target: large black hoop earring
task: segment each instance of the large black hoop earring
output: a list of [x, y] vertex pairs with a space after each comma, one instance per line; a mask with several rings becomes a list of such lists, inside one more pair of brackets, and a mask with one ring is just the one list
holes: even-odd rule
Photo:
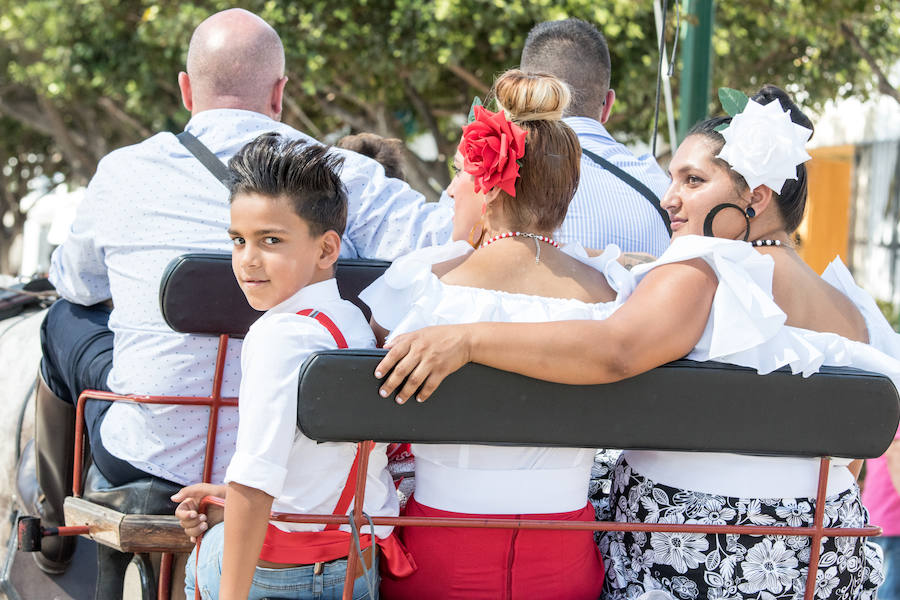
[[743, 208], [733, 203], [721, 203], [712, 208], [709, 212], [704, 221], [703, 230], [704, 236], [709, 237], [715, 237], [712, 228], [713, 222], [718, 213], [727, 208], [733, 208], [739, 211], [745, 219], [746, 225], [743, 241], [748, 241], [750, 232], [750, 218], [744, 210]]

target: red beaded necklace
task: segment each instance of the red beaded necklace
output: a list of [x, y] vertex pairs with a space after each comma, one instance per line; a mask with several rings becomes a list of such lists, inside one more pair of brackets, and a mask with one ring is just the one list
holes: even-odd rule
[[555, 248], [559, 248], [559, 243], [549, 237], [526, 232], [516, 232], [511, 231], [496, 235], [485, 241], [479, 247], [483, 248], [499, 240], [508, 238], [521, 237], [525, 237], [533, 239], [535, 241], [536, 251], [535, 264], [538, 264], [540, 259], [540, 247], [539, 242], [543, 242], [549, 244]]

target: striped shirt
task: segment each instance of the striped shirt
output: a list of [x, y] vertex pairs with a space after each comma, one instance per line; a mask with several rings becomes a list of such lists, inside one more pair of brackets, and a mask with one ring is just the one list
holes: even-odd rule
[[[647, 199], [619, 178], [595, 163], [586, 155], [582, 155], [580, 185], [569, 207], [565, 221], [554, 237], [561, 243], [578, 242], [587, 247], [601, 249], [610, 243], [615, 243], [625, 252], [645, 252], [659, 257], [668, 246], [669, 237], [660, 215]], [[643, 183], [662, 200], [670, 181], [651, 155], [636, 157], [624, 146], [613, 139], [601, 123], [593, 119], [582, 117], [571, 117], [563, 120], [575, 131], [583, 148], [591, 151], [624, 170]]]

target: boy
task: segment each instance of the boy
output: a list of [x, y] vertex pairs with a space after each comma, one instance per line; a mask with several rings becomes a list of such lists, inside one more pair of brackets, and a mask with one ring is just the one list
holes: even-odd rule
[[[346, 514], [349, 507], [339, 503], [346, 486], [352, 492], [356, 445], [348, 443], [315, 443], [296, 428], [297, 383], [300, 366], [311, 351], [339, 347], [374, 347], [374, 337], [362, 313], [352, 304], [340, 298], [333, 274], [347, 215], [347, 194], [337, 173], [344, 159], [325, 148], [267, 133], [245, 146], [228, 164], [232, 172], [230, 236], [234, 244], [232, 259], [234, 274], [251, 307], [267, 311], [249, 330], [243, 344], [237, 446], [225, 477], [226, 486], [197, 485], [184, 489], [172, 499], [181, 503], [176, 513], [187, 530], [199, 532], [207, 529], [205, 518], [196, 514], [199, 499], [205, 494], [226, 495], [224, 523], [213, 525], [204, 535], [197, 560], [196, 549], [189, 560], [186, 575], [186, 597], [194, 598], [195, 564], [202, 597], [227, 599], [268, 597], [319, 598], [341, 597], [350, 541], [349, 527], [268, 522], [270, 510], [293, 513]], [[398, 515], [398, 501], [386, 464], [385, 445], [378, 444], [370, 457], [364, 511], [373, 516]], [[378, 573], [376, 546], [363, 534], [363, 564]], [[367, 589], [365, 578], [357, 572], [356, 593]], [[376, 537], [389, 538], [390, 527], [375, 527]]]

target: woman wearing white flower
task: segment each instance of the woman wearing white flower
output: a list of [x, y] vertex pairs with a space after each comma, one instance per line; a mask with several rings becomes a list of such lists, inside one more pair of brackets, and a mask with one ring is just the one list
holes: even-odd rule
[[[857, 287], [839, 259], [820, 278], [792, 249], [791, 235], [803, 218], [807, 192], [804, 146], [813, 126], [782, 90], [768, 85], [751, 100], [731, 94], [740, 101], [733, 118], [716, 118], [695, 126], [669, 163], [672, 183], [662, 203], [672, 220], [673, 244], [657, 261], [633, 268], [631, 278], [616, 282], [619, 308], [605, 320], [524, 324], [490, 323], [428, 328], [397, 337], [375, 373], [390, 373], [381, 389], [425, 401], [446, 375], [470, 361], [547, 380], [572, 384], [595, 384], [622, 380], [684, 356], [754, 367], [762, 374], [789, 365], [794, 373], [813, 374], [823, 365], [848, 365], [885, 374], [900, 383], [900, 342], [869, 295]], [[811, 524], [818, 469], [818, 460], [702, 453], [626, 451], [614, 473], [610, 503], [615, 519], [666, 523]], [[609, 533], [601, 539], [601, 551], [609, 549], [605, 595], [612, 600], [631, 598], [645, 590], [662, 589], [683, 600], [726, 598], [786, 600], [802, 596], [810, 553], [810, 538], [732, 535]], [[824, 542], [815, 591], [820, 598], [871, 598], [882, 579], [881, 557], [874, 544], [855, 538], [838, 542], [833, 537]], [[860, 527], [867, 519], [848, 461], [834, 460], [830, 471], [825, 518], [826, 527]]]

